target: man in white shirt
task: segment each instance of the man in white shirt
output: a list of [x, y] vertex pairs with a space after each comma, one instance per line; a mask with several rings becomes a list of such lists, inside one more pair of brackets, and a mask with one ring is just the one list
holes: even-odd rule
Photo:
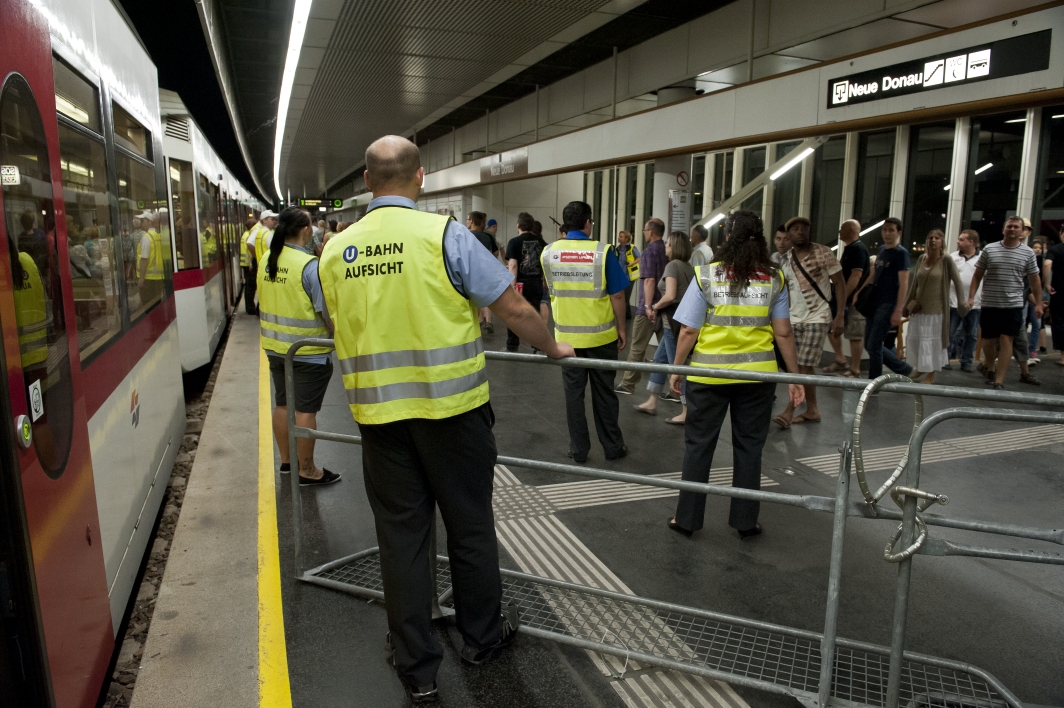
[[703, 225], [697, 225], [693, 227], [691, 234], [691, 241], [694, 248], [689, 262], [694, 268], [711, 263], [713, 259], [713, 252], [708, 243], [709, 232]]
[[[978, 337], [982, 292], [981, 284], [975, 295], [974, 305], [964, 318], [959, 315], [956, 294], [950, 288], [950, 359], [959, 358], [962, 372], [972, 372], [974, 355]], [[960, 274], [964, 293], [969, 290], [978, 260], [980, 240], [978, 232], [970, 229], [961, 232], [958, 238], [958, 250], [950, 254]]]
[[[258, 240], [261, 231], [265, 241], [263, 245], [263, 250], [269, 250], [269, 239], [278, 223], [278, 213], [271, 210], [263, 210], [260, 215], [259, 223], [249, 230], [246, 240], [250, 263], [250, 270], [255, 276], [246, 282], [244, 297], [257, 305], [257, 289], [258, 259], [259, 253], [257, 249]], [[257, 313], [257, 306], [254, 311]]]

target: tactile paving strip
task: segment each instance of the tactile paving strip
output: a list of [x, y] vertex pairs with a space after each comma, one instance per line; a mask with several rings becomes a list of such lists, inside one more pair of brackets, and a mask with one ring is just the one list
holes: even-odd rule
[[[619, 652], [636, 651], [707, 669], [775, 684], [793, 694], [816, 694], [819, 679], [820, 649], [818, 641], [745, 625], [740, 618], [725, 622], [679, 611], [656, 609], [635, 598], [623, 601], [576, 590], [504, 575], [504, 601], [518, 604], [523, 625], [544, 631], [593, 641]], [[992, 687], [976, 675], [907, 660], [903, 665], [900, 705], [912, 708], [1004, 708], [1006, 703]], [[835, 656], [835, 681], [832, 696], [859, 706], [885, 706], [889, 656], [838, 646]], [[316, 573], [316, 577], [347, 585], [355, 595], [360, 591], [383, 592], [377, 553]], [[440, 594], [450, 587], [449, 565], [443, 559], [438, 564], [437, 579]]]

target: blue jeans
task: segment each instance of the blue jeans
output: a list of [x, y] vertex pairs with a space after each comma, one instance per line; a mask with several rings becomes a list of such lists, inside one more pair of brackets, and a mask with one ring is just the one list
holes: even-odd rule
[[1036, 314], [1034, 303], [1028, 302], [1026, 313], [1026, 322], [1031, 325], [1031, 329], [1029, 337], [1029, 352], [1038, 352], [1038, 342], [1042, 324], [1041, 319]]
[[950, 358], [959, 358], [962, 366], [970, 366], [973, 362], [978, 336], [980, 309], [974, 308], [964, 317], [960, 316], [957, 308], [950, 308], [950, 349], [949, 354]]
[[897, 358], [894, 352], [886, 348], [883, 343], [891, 326], [890, 320], [895, 307], [894, 303], [881, 303], [877, 308], [873, 317], [867, 319], [864, 346], [869, 355], [869, 379], [874, 379], [882, 375], [884, 364], [897, 374], [909, 375], [913, 370], [911, 366]]
[[[672, 364], [675, 356], [676, 343], [670, 328], [666, 326], [663, 330], [653, 361], [656, 364]], [[651, 374], [647, 387], [648, 392], [659, 393], [666, 391], [669, 377], [665, 374], [656, 372]]]

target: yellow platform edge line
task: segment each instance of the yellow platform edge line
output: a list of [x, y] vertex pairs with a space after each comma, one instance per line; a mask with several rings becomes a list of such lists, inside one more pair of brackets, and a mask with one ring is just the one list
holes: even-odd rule
[[270, 385], [268, 361], [264, 351], [260, 349], [259, 379], [258, 470], [258, 604], [259, 706], [265, 708], [290, 708], [292, 704], [284, 627], [280, 573], [273, 456], [272, 415], [270, 403]]

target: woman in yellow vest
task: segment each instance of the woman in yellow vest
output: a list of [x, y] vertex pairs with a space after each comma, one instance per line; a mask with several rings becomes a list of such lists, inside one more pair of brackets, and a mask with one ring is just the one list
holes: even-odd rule
[[[761, 219], [751, 211], [734, 212], [726, 221], [726, 241], [720, 248], [713, 263], [700, 266], [696, 271], [696, 282], [689, 287], [673, 318], [682, 325], [674, 362], [682, 366], [691, 354], [691, 366], [727, 370], [778, 372], [773, 345], [776, 341], [789, 371], [797, 372], [797, 357], [789, 316], [789, 302], [782, 271], [770, 260]], [[717, 442], [726, 414], [731, 413], [734, 488], [760, 489], [762, 451], [767, 438], [776, 388], [773, 383], [707, 376], [687, 377], [686, 399], [688, 408], [685, 430], [686, 447], [682, 480], [707, 484]], [[669, 528], [688, 536], [703, 527], [705, 494], [681, 492], [675, 517], [668, 522]], [[762, 533], [758, 522], [759, 502], [732, 497], [729, 522], [742, 540]], [[804, 400], [804, 387], [791, 384], [788, 395], [795, 406]], [[679, 395], [683, 376], [673, 375], [670, 382], [672, 390]]]
[[621, 230], [618, 234], [618, 242], [617, 251], [622, 263], [626, 268], [630, 282], [625, 291], [625, 298], [627, 318], [631, 320], [631, 297], [635, 282], [639, 281], [641, 255], [640, 251], [632, 242], [633, 238], [631, 232]]
[[[280, 453], [282, 474], [290, 471], [290, 457], [284, 364], [286, 355], [292, 343], [305, 338], [329, 338], [332, 328], [328, 321], [318, 274], [318, 259], [306, 249], [312, 234], [310, 216], [299, 207], [289, 207], [281, 212], [266, 258], [260, 264], [258, 278], [260, 337], [261, 346], [266, 351], [275, 391], [273, 429]], [[329, 347], [303, 347], [294, 358], [296, 422], [300, 427], [316, 428], [316, 413], [320, 410], [333, 370]], [[339, 475], [314, 465], [314, 439], [297, 440], [297, 454], [301, 486], [330, 484], [341, 480]]]

